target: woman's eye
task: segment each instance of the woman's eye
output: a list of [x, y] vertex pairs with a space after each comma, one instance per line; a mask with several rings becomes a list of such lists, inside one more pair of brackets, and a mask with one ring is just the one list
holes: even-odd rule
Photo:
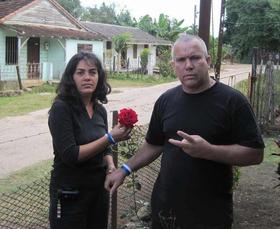
[[83, 72], [81, 71], [76, 72], [77, 75], [83, 75]]
[[92, 75], [96, 75], [97, 72], [95, 71], [90, 71], [91, 76]]

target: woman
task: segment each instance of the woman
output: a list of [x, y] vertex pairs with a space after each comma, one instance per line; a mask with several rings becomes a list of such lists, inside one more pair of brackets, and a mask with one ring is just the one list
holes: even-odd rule
[[106, 75], [102, 67], [100, 60], [92, 53], [80, 53], [73, 56], [67, 65], [64, 73], [57, 89], [57, 95], [49, 112], [49, 128], [52, 136], [54, 153], [54, 161], [50, 184], [50, 224], [52, 229], [60, 228], [77, 229], [103, 229], [107, 228], [108, 207], [108, 194], [104, 188], [104, 182], [106, 174], [115, 169], [111, 153], [110, 145], [120, 141], [128, 139], [131, 129], [120, 125], [115, 126], [108, 134], [107, 114], [105, 109], [101, 103], [107, 103], [107, 95], [112, 90], [106, 80]]

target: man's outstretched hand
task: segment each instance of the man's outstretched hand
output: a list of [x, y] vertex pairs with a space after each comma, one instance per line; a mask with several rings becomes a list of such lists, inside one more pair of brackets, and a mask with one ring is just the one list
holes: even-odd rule
[[104, 186], [106, 190], [110, 192], [110, 194], [113, 194], [120, 185], [122, 185], [123, 182], [126, 176], [126, 175], [122, 169], [117, 169], [112, 173], [107, 175], [106, 178]]
[[206, 152], [208, 152], [211, 147], [211, 144], [210, 144], [204, 139], [200, 136], [198, 135], [190, 135], [182, 131], [177, 131], [177, 133], [181, 138], [182, 136], [182, 140], [169, 139], [169, 143], [170, 143], [179, 147], [186, 153], [193, 157], [207, 159], [207, 156], [210, 156], [205, 153]]

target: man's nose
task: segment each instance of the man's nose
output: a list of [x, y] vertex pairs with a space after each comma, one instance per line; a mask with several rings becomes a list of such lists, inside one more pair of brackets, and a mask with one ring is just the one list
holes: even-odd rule
[[186, 69], [193, 68], [193, 64], [191, 60], [188, 58], [186, 58], [185, 63], [185, 67]]

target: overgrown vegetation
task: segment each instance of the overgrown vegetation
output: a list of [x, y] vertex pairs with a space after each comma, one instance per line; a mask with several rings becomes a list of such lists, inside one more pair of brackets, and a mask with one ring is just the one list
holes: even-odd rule
[[225, 43], [230, 44], [233, 48], [233, 52], [236, 58], [240, 60], [249, 61], [252, 48], [257, 47], [268, 50], [279, 51], [280, 43], [280, 7], [279, 0], [226, 0], [226, 14], [225, 27], [226, 27], [224, 39]]

